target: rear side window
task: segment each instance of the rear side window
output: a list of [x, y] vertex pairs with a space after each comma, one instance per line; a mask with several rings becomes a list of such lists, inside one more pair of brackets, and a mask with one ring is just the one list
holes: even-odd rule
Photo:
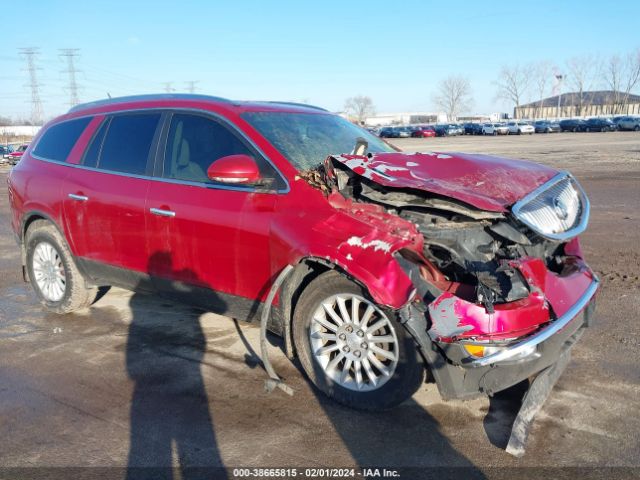
[[61, 162], [65, 161], [79, 137], [91, 120], [91, 116], [64, 122], [52, 126], [45, 132], [38, 142], [33, 152], [36, 156], [50, 160]]
[[113, 171], [141, 175], [145, 174], [151, 147], [161, 115], [160, 113], [139, 113], [114, 116], [110, 121], [99, 153], [98, 168]]

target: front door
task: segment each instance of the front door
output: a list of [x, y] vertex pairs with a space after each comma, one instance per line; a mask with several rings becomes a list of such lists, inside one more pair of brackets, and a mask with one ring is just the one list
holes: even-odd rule
[[276, 176], [275, 171], [246, 141], [223, 122], [213, 116], [176, 112], [170, 116], [163, 150], [158, 161], [160, 168], [156, 167], [157, 180], [151, 182], [147, 197], [147, 229], [150, 257], [150, 275], [213, 290], [211, 307], [220, 312], [230, 311], [239, 316], [238, 309], [250, 309], [254, 314], [257, 306], [255, 299], [264, 297], [270, 285], [270, 230], [273, 212], [278, 196], [275, 192], [260, 191], [253, 186], [230, 186], [210, 181], [206, 174], [207, 168], [216, 160], [232, 154], [245, 154], [253, 156], [259, 164], [263, 177]]

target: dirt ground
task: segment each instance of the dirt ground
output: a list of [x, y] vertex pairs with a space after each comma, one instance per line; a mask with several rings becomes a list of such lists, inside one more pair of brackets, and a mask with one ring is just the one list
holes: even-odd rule
[[[510, 396], [451, 402], [441, 401], [434, 385], [426, 384], [411, 400], [392, 411], [380, 414], [359, 413], [336, 405], [314, 390], [297, 367], [282, 356], [277, 338], [272, 339], [272, 360], [296, 393], [291, 397], [278, 390], [267, 394], [264, 389], [265, 372], [258, 365], [259, 330], [256, 324], [240, 323], [161, 298], [145, 297], [114, 288], [86, 313], [57, 316], [43, 312], [28, 285], [21, 282], [19, 254], [9, 226], [6, 188], [0, 192], [0, 478], [33, 477], [45, 473], [71, 479], [55, 467], [106, 467], [76, 471], [75, 476], [89, 472], [115, 478], [138, 478], [149, 471], [131, 469], [142, 466], [309, 467], [385, 467], [399, 470], [404, 479], [433, 475], [439, 478], [558, 477], [589, 476], [595, 472], [599, 478], [640, 476], [640, 223], [640, 133], [621, 133], [535, 135], [531, 137], [474, 137], [398, 140], [396, 144], [407, 151], [422, 150], [480, 152], [533, 160], [573, 172], [587, 191], [593, 205], [590, 226], [582, 240], [587, 259], [603, 280], [595, 323], [574, 349], [572, 360], [535, 422], [525, 457], [516, 460], [502, 449], [517, 407]], [[2, 185], [9, 169], [1, 167]], [[189, 471], [182, 471], [182, 478], [191, 478]]]

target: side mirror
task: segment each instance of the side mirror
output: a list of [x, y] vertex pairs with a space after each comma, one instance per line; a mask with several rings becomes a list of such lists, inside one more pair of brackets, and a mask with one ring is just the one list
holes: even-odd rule
[[258, 166], [253, 157], [243, 154], [236, 154], [223, 157], [213, 162], [207, 170], [207, 175], [210, 180], [217, 182], [232, 184], [253, 184], [260, 180], [260, 172]]

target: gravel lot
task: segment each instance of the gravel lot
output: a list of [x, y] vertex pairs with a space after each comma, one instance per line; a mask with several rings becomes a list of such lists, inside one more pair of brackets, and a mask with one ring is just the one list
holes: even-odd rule
[[[19, 256], [9, 225], [6, 188], [0, 192], [0, 462], [0, 478], [36, 476], [45, 470], [5, 470], [9, 467], [111, 467], [105, 470], [81, 470], [122, 479], [127, 467], [184, 465], [240, 467], [336, 467], [341, 466], [420, 467], [401, 476], [408, 479], [441, 471], [426, 467], [466, 467], [446, 470], [450, 474], [473, 478], [508, 476], [501, 467], [581, 467], [580, 476], [636, 478], [640, 473], [640, 270], [640, 133], [612, 133], [535, 135], [523, 137], [471, 137], [395, 140], [404, 150], [422, 150], [480, 152], [533, 160], [573, 172], [587, 190], [592, 203], [591, 226], [582, 239], [587, 259], [603, 279], [595, 323], [573, 351], [573, 359], [535, 422], [525, 457], [516, 460], [501, 449], [517, 407], [512, 395], [461, 402], [441, 402], [434, 385], [425, 385], [412, 400], [385, 414], [363, 414], [335, 405], [313, 390], [295, 365], [281, 355], [278, 339], [272, 338], [274, 365], [296, 392], [292, 398], [279, 391], [268, 394], [263, 389], [265, 374], [257, 364], [258, 328], [160, 298], [144, 297], [114, 288], [86, 313], [58, 316], [45, 313], [35, 301], [29, 286], [21, 282]], [[521, 468], [518, 477], [539, 477], [539, 469]], [[555, 470], [545, 476], [574, 475], [576, 470]], [[0, 167], [3, 185], [8, 167]], [[58, 470], [45, 471], [69, 479]], [[206, 342], [204, 349], [198, 347], [203, 334]], [[627, 467], [597, 471], [592, 468]]]

